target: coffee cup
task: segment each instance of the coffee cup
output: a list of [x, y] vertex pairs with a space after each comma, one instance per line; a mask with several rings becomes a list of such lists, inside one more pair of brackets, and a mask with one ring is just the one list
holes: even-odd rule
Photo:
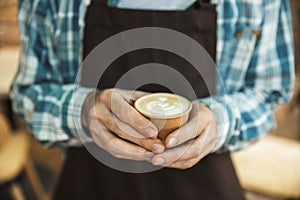
[[150, 119], [153, 124], [157, 127], [158, 131], [158, 137], [163, 140], [166, 138], [169, 133], [175, 130], [185, 124], [188, 120], [190, 112], [192, 108], [192, 103], [187, 99], [181, 96], [175, 94], [167, 93], [151, 93], [153, 94], [146, 95], [139, 98], [135, 101], [134, 106], [141, 114]]

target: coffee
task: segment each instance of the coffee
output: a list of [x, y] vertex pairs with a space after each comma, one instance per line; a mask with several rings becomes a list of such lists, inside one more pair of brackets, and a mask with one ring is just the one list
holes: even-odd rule
[[190, 101], [183, 97], [178, 95], [167, 93], [151, 93], [153, 94], [146, 95], [136, 100], [134, 105], [137, 110], [142, 114], [148, 118], [155, 124], [159, 131], [159, 138], [164, 139], [169, 133], [173, 131], [187, 122], [190, 110], [192, 109], [192, 105]]

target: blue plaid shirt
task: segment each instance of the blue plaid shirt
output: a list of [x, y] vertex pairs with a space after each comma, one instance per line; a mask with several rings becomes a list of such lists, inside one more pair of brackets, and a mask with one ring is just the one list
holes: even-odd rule
[[[244, 147], [268, 131], [276, 126], [272, 111], [278, 103], [283, 103], [289, 101], [294, 78], [294, 58], [290, 10], [288, 0], [219, 0], [217, 7], [218, 16], [217, 51], [217, 62], [226, 90], [227, 95], [223, 98], [201, 99], [199, 100], [210, 105], [219, 121], [219, 131], [215, 149], [228, 150], [233, 151]], [[88, 139], [81, 125], [81, 111], [83, 103], [86, 97], [93, 89], [74, 84], [77, 72], [82, 60], [82, 46], [85, 15], [90, 0], [71, 0], [67, 1], [43, 0], [19, 0], [19, 12], [18, 17], [20, 26], [22, 46], [18, 72], [12, 85], [10, 94], [15, 112], [24, 117], [31, 132], [41, 141], [50, 145], [77, 140], [79, 135]]]

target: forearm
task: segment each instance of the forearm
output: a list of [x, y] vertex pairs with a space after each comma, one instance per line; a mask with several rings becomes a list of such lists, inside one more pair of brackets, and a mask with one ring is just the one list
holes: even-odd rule
[[215, 114], [218, 120], [218, 137], [216, 141], [216, 145], [215, 150], [228, 151], [233, 151], [241, 149], [256, 141], [261, 136], [277, 126], [273, 114], [274, 109], [278, 102], [287, 102], [290, 96], [291, 92], [290, 90], [280, 91], [266, 92], [248, 88], [246, 90], [227, 95], [222, 98], [208, 98], [200, 100], [209, 106]]
[[[20, 0], [18, 10], [18, 19], [21, 37], [21, 51], [19, 61], [19, 68], [11, 89], [10, 96], [12, 100], [14, 111], [24, 118], [30, 131], [43, 143], [50, 143], [48, 145], [59, 143], [72, 139], [84, 134], [81, 123], [81, 112], [84, 99], [91, 90], [75, 84], [77, 71], [79, 67], [79, 59], [75, 58], [69, 60], [65, 60], [62, 53], [57, 50], [53, 29], [54, 30], [55, 25], [51, 19], [56, 10], [46, 9], [41, 13], [38, 6], [33, 1], [27, 0]], [[70, 46], [65, 53], [75, 52], [76, 48]], [[42, 2], [46, 7], [49, 2]]]
[[69, 140], [71, 138], [79, 137], [84, 138], [85, 136], [81, 123], [81, 109], [84, 101], [88, 93], [91, 92], [91, 89], [79, 87], [72, 84], [61, 85], [53, 83], [35, 83], [32, 85], [26, 85], [19, 83], [17, 78], [12, 87], [10, 95], [13, 105], [13, 110], [24, 118], [29, 129], [36, 137], [39, 140], [43, 142], [48, 142], [55, 143]]
[[211, 107], [218, 119], [219, 123], [219, 137], [217, 141], [215, 151], [221, 148], [224, 150], [237, 150], [246, 146], [257, 138], [276, 126], [273, 115], [273, 111], [277, 104], [287, 102], [290, 98], [294, 80], [294, 56], [290, 13], [288, 0], [277, 1], [271, 1], [262, 5], [264, 12], [264, 19], [260, 25], [260, 34], [256, 37], [249, 37], [245, 34], [235, 40], [238, 44], [235, 48], [234, 54], [230, 54], [228, 50], [224, 50], [223, 46], [219, 46], [220, 59], [218, 63], [221, 76], [219, 83], [224, 82], [224, 89], [227, 93], [224, 98], [212, 98], [212, 103], [210, 99], [206, 99], [206, 103], [211, 103]]

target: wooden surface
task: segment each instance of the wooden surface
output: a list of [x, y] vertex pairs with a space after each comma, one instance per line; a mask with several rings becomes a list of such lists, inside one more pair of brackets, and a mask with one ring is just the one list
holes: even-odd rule
[[271, 196], [286, 198], [300, 198], [300, 142], [272, 135], [267, 135], [254, 145], [244, 150], [232, 154], [233, 163], [237, 171], [238, 177], [244, 189]]
[[18, 65], [19, 47], [9, 47], [5, 48], [0, 48], [0, 95], [7, 95], [13, 78], [17, 70]]
[[[24, 199], [24, 195], [17, 179], [16, 178], [24, 171], [29, 184], [30, 183], [33, 192], [37, 199], [44, 200], [48, 199], [48, 195], [43, 190], [41, 182], [37, 173], [33, 162], [29, 153], [31, 144], [30, 138], [28, 132], [22, 131], [13, 133], [9, 126], [7, 119], [0, 113], [0, 170], [0, 184], [7, 183], [10, 187], [11, 191], [10, 192], [13, 199]], [[17, 189], [19, 190], [11, 190], [17, 187], [14, 186], [18, 186]]]
[[17, 68], [20, 39], [17, 18], [17, 0], [0, 0], [0, 97], [3, 95], [7, 95], [11, 81], [15, 73]]
[[24, 133], [20, 133], [15, 135], [5, 144], [0, 147], [0, 183], [4, 183], [11, 180], [15, 179], [20, 173], [24, 167], [28, 157], [30, 142], [28, 138], [28, 135]]
[[29, 151], [29, 144], [30, 142], [27, 134], [23, 133], [17, 134], [12, 134], [10, 127], [7, 120], [5, 116], [0, 113], [0, 184], [5, 182], [9, 180], [13, 180], [21, 171], [25, 165]]
[[0, 47], [20, 45], [19, 32], [17, 20], [17, 0], [0, 0]]
[[5, 116], [0, 113], [0, 146], [4, 145], [11, 137], [9, 124], [8, 121]]

